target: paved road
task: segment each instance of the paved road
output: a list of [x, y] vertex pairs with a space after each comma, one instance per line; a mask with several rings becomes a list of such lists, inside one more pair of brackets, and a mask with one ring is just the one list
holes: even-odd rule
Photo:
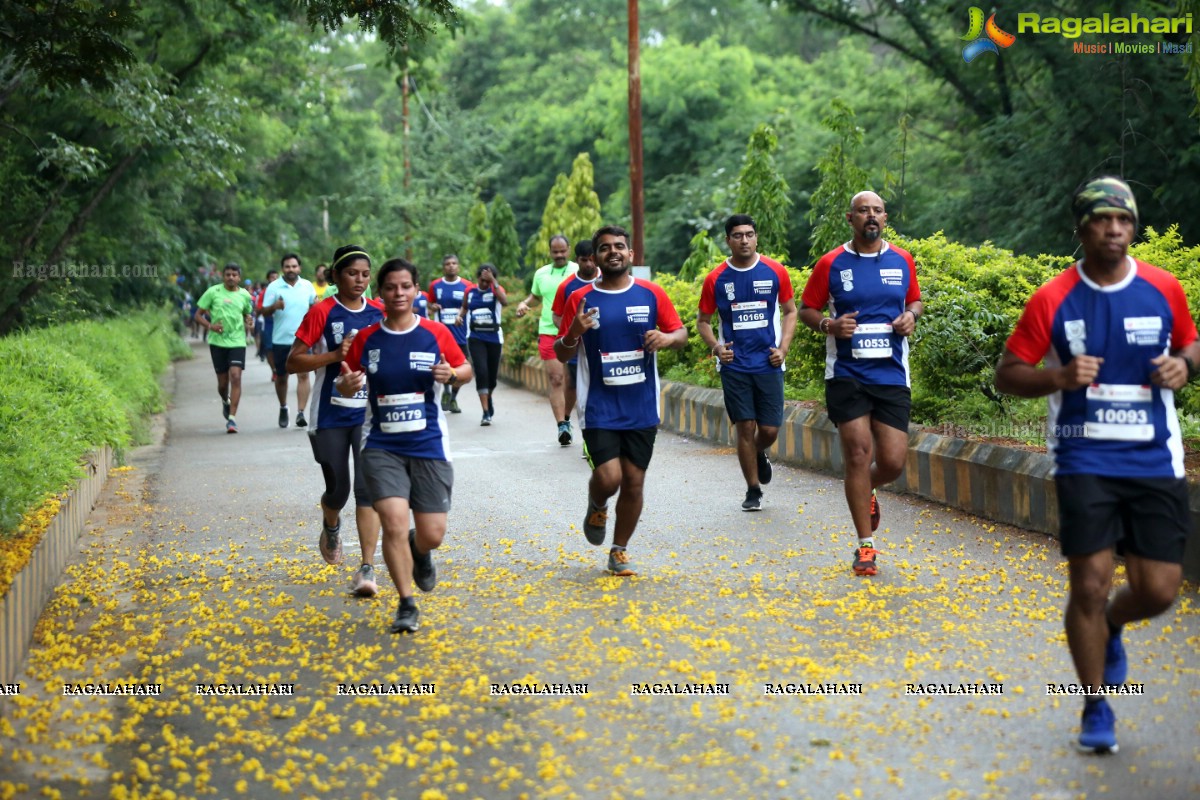
[[[743, 490], [732, 451], [662, 433], [650, 471], [645, 514], [630, 551], [643, 574], [624, 580], [603, 573], [604, 549], [588, 547], [580, 531], [587, 471], [576, 447], [559, 449], [544, 400], [502, 385], [493, 427], [481, 428], [471, 394], [451, 422], [456, 479], [450, 534], [438, 556], [441, 584], [422, 602], [423, 628], [412, 637], [387, 634], [397, 595], [386, 580], [379, 598], [358, 601], [345, 593], [358, 553], [350, 547], [346, 564], [328, 568], [317, 554], [319, 474], [302, 431], [279, 429], [266, 366], [250, 365], [238, 436], [225, 435], [207, 355], [197, 348], [198, 359], [178, 365], [164, 444], [136, 452], [132, 470], [116, 474], [42, 623], [16, 698], [0, 699], [0, 797], [24, 783], [24, 796], [109, 797], [532, 798], [1183, 798], [1200, 792], [1200, 627], [1194, 586], [1167, 617], [1127, 632], [1132, 680], [1144, 682], [1146, 695], [1115, 699], [1121, 752], [1103, 759], [1073, 753], [1079, 701], [1047, 696], [1047, 686], [1074, 680], [1060, 625], [1066, 575], [1051, 541], [904, 497], [884, 496], [881, 575], [863, 580], [849, 571], [853, 537], [837, 480], [779, 466], [759, 515], [740, 512]], [[158, 697], [63, 696], [63, 683], [162, 684]], [[293, 696], [236, 697], [196, 695], [196, 684], [294, 684]], [[493, 696], [490, 685], [586, 683], [586, 696]], [[434, 694], [339, 697], [338, 684], [435, 685]], [[726, 695], [632, 695], [634, 685], [729, 685]], [[907, 684], [1000, 685], [1003, 694], [911, 695]], [[765, 685], [819, 685], [862, 694], [765, 694]]]

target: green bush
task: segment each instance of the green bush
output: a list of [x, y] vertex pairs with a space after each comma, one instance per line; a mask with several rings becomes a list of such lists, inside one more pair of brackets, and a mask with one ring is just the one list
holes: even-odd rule
[[0, 338], [0, 361], [6, 365], [7, 379], [0, 384], [0, 473], [7, 477], [0, 485], [0, 532], [11, 533], [26, 513], [38, 505], [47, 495], [60, 492], [81, 474], [82, 459], [93, 449], [108, 444], [120, 451], [139, 439], [132, 434], [145, 432], [145, 419], [163, 408], [163, 397], [156, 377], [167, 364], [177, 337], [166, 312], [149, 312], [118, 320], [79, 322]]

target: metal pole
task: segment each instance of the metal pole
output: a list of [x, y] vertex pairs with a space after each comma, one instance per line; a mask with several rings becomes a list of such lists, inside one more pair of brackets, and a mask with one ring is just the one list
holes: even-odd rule
[[642, 144], [641, 95], [639, 52], [638, 0], [627, 0], [628, 6], [628, 101], [630, 168], [634, 264], [645, 264], [644, 235], [643, 149]]

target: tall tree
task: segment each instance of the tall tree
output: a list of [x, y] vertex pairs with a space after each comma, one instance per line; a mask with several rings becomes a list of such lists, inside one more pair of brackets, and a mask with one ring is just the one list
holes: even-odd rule
[[755, 219], [760, 251], [787, 257], [788, 225], [792, 203], [787, 182], [775, 165], [773, 155], [779, 144], [774, 128], [763, 122], [751, 134], [739, 179], [736, 207], [739, 212], [749, 214]]
[[[526, 263], [534, 267], [549, 261], [549, 237], [563, 233], [572, 244], [582, 239], [590, 239], [596, 230], [602, 225], [600, 201], [593, 187], [594, 173], [590, 158], [586, 152], [578, 154], [573, 163], [570, 176], [559, 175], [549, 195], [538, 232], [530, 239]], [[640, 258], [642, 254], [637, 254], [634, 258]]]
[[831, 104], [830, 112], [821, 123], [835, 135], [835, 141], [814, 167], [821, 177], [820, 184], [811, 197], [808, 218], [813, 227], [809, 260], [815, 261], [846, 239], [845, 215], [852, 195], [869, 188], [867, 172], [857, 164], [855, 159], [863, 138], [863, 131], [856, 124], [854, 111], [836, 98]]
[[470, 209], [467, 219], [467, 244], [463, 251], [464, 267], [472, 270], [488, 260], [490, 235], [488, 222], [487, 207], [483, 201], [477, 199]]
[[490, 223], [490, 236], [489, 243], [490, 261], [497, 266], [501, 275], [517, 275], [521, 272], [520, 247], [516, 226], [516, 221], [512, 208], [502, 195], [498, 194], [492, 200], [489, 213]]

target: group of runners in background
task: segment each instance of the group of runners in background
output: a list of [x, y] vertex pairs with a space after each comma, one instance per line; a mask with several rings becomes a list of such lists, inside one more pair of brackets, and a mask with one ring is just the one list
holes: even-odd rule
[[[1020, 396], [1049, 396], [1048, 447], [1056, 458], [1062, 549], [1071, 569], [1066, 621], [1068, 643], [1086, 694], [1078, 746], [1095, 753], [1116, 751], [1115, 720], [1105, 690], [1127, 680], [1122, 625], [1165, 612], [1177, 596], [1190, 517], [1173, 392], [1197, 374], [1200, 346], [1182, 288], [1172, 275], [1127, 255], [1137, 227], [1137, 203], [1125, 182], [1107, 176], [1087, 182], [1072, 197], [1072, 216], [1084, 257], [1034, 293], [995, 372], [998, 389]], [[282, 276], [264, 288], [260, 313], [270, 319], [281, 426], [287, 427], [286, 374], [316, 375], [308, 420], [298, 412], [326, 481], [320, 551], [331, 565], [342, 561], [341, 511], [353, 489], [362, 560], [351, 587], [359, 597], [377, 594], [373, 555], [382, 528], [384, 561], [401, 598], [390, 630], [414, 633], [420, 616], [412, 587], [430, 592], [438, 580], [432, 554], [445, 535], [454, 481], [446, 413], [458, 413], [458, 389], [475, 378], [484, 426], [492, 423], [506, 293], [492, 265], [479, 265], [475, 283], [460, 277], [457, 256], [445, 257], [441, 273], [423, 293], [418, 267], [399, 257], [383, 262], [377, 273], [378, 300], [366, 299], [374, 265], [362, 247], [339, 247], [328, 270], [329, 293], [320, 301], [293, 254], [282, 259]], [[844, 491], [857, 540], [851, 565], [855, 575], [876, 576], [881, 513], [876, 488], [897, 479], [906, 461], [911, 400], [908, 344], [924, 311], [913, 256], [883, 239], [888, 216], [880, 196], [867, 190], [852, 197], [846, 217], [853, 236], [817, 261], [798, 302], [784, 266], [758, 253], [754, 219], [735, 213], [724, 225], [730, 256], [704, 277], [695, 326], [718, 367], [746, 490], [740, 509], [758, 512], [774, 470], [768, 454], [784, 421], [784, 370], [798, 321], [826, 341], [826, 410], [838, 431], [844, 466]], [[616, 497], [607, 571], [620, 577], [638, 574], [627, 549], [643, 509], [643, 489], [659, 422], [658, 350], [686, 347], [689, 335], [669, 297], [658, 285], [630, 274], [634, 257], [626, 230], [607, 225], [573, 251], [564, 235], [550, 239], [552, 262], [536, 270], [517, 317], [541, 304], [538, 351], [547, 372], [557, 442], [572, 444], [574, 412], [591, 470], [582, 530], [590, 545], [608, 540], [609, 503]], [[229, 432], [235, 431], [246, 333], [255, 310], [236, 265], [228, 265], [222, 281], [199, 300], [197, 318], [207, 329]], [[1112, 594], [1113, 561], [1118, 551], [1126, 558], [1127, 584]]]

